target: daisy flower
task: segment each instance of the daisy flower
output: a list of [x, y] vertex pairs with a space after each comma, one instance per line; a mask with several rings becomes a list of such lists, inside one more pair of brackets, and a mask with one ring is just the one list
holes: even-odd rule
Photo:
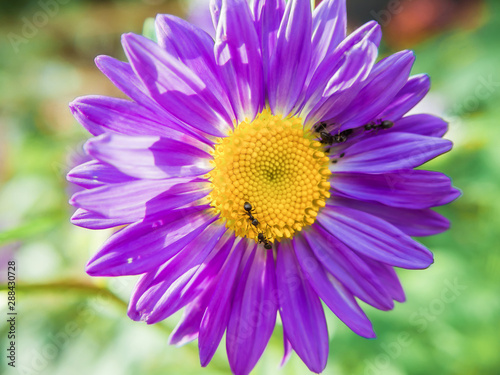
[[215, 40], [200, 29], [172, 15], [156, 16], [156, 42], [136, 34], [124, 34], [122, 41], [128, 63], [99, 55], [95, 64], [130, 100], [98, 96], [80, 97], [69, 105], [75, 117], [93, 136], [84, 147], [92, 159], [71, 170], [68, 180], [85, 188], [70, 199], [77, 210], [72, 219], [73, 224], [92, 229], [120, 227], [89, 262], [86, 271], [93, 276], [141, 275], [131, 298], [127, 315], [153, 325], [183, 308], [184, 314], [169, 341], [179, 345], [198, 338], [201, 366], [207, 366], [225, 333], [228, 362], [235, 374], [249, 374], [262, 354], [280, 316], [284, 330], [285, 358], [294, 350], [313, 373], [325, 369], [329, 350], [328, 332], [322, 302], [354, 332], [369, 339], [376, 335], [369, 320], [358, 304], [358, 299], [383, 311], [406, 299], [393, 267], [422, 270], [433, 262], [432, 253], [410, 237], [434, 235], [447, 229], [450, 223], [430, 208], [452, 202], [459, 194], [444, 174], [415, 168], [452, 148], [451, 142], [442, 138], [448, 127], [443, 120], [428, 114], [405, 116], [429, 91], [429, 78], [425, 75], [409, 76], [415, 55], [410, 51], [402, 51], [376, 62], [381, 33], [378, 23], [369, 22], [346, 37], [345, 0], [326, 0], [313, 10], [308, 0], [214, 0], [210, 6], [216, 33]]

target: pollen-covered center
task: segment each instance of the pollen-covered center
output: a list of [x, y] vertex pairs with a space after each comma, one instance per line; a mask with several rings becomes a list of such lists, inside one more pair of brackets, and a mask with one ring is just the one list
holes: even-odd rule
[[242, 122], [225, 138], [220, 139], [213, 153], [213, 169], [210, 173], [210, 179], [214, 187], [209, 197], [213, 209], [226, 221], [226, 227], [233, 229], [238, 236], [251, 238], [268, 245], [283, 238], [290, 238], [304, 227], [313, 224], [320, 208], [325, 207], [325, 200], [330, 197], [328, 158], [321, 150], [321, 144], [313, 139], [313, 134], [304, 129], [300, 118], [285, 118], [273, 115], [268, 110], [264, 110], [250, 123]]

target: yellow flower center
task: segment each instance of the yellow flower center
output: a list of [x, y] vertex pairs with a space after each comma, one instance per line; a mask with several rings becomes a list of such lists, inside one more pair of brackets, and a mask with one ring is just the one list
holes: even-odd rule
[[304, 129], [301, 118], [283, 118], [277, 115], [272, 115], [269, 110], [264, 110], [251, 122], [242, 122], [225, 138], [219, 139], [213, 152], [213, 169], [209, 174], [213, 189], [208, 197], [216, 213], [226, 220], [226, 226], [234, 231], [237, 236], [252, 238], [256, 241], [264, 237], [269, 243], [291, 237], [306, 226], [313, 224], [320, 209], [325, 206], [325, 200], [330, 197], [330, 184], [328, 180], [331, 174], [328, 165], [329, 158], [321, 151], [322, 145], [314, 139], [314, 134]]

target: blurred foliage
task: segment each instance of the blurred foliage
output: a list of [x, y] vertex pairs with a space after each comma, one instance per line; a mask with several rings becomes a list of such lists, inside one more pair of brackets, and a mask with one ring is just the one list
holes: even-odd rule
[[[130, 31], [141, 33], [144, 19], [159, 13], [182, 14], [185, 4], [162, 0], [124, 1], [65, 1], [34, 35], [28, 37], [22, 28], [40, 9], [40, 1], [24, 1], [0, 2], [1, 53], [0, 66], [0, 247], [0, 261], [14, 257], [18, 265], [18, 373], [27, 374], [224, 374], [229, 372], [223, 343], [207, 370], [200, 370], [196, 341], [181, 348], [168, 347], [166, 339], [180, 317], [176, 316], [154, 326], [133, 322], [126, 315], [126, 303], [135, 278], [97, 279], [88, 277], [83, 270], [87, 259], [109, 235], [108, 231], [89, 231], [69, 225], [71, 210], [67, 203], [69, 191], [64, 175], [81, 157], [81, 146], [87, 136], [70, 115], [66, 104], [78, 96], [90, 94], [121, 95], [93, 66], [93, 58], [101, 53], [123, 58], [119, 34]], [[378, 334], [377, 340], [366, 340], [353, 334], [329, 312], [328, 316], [331, 338], [330, 359], [325, 373], [346, 374], [498, 374], [500, 367], [499, 347], [500, 313], [500, 255], [498, 251], [500, 220], [500, 150], [497, 145], [500, 89], [499, 48], [497, 38], [500, 33], [500, 2], [491, 0], [484, 5], [480, 22], [473, 28], [450, 27], [411, 47], [418, 55], [414, 73], [428, 72], [433, 80], [433, 89], [420, 108], [425, 111], [441, 114], [450, 120], [449, 138], [455, 142], [455, 150], [425, 166], [447, 173], [464, 193], [460, 200], [438, 210], [451, 219], [452, 229], [444, 234], [420, 240], [435, 253], [435, 264], [427, 270], [399, 272], [409, 300], [387, 313], [365, 306]], [[254, 373], [304, 374], [308, 371], [295, 354], [283, 369], [277, 369], [282, 353], [282, 332], [279, 325]], [[0, 315], [6, 317], [6, 291], [0, 291]], [[2, 317], [0, 332], [2, 354], [8, 327]], [[18, 45], [12, 42], [12, 32], [26, 40]], [[390, 42], [383, 45], [384, 54], [393, 52]], [[3, 353], [0, 366], [7, 369]]]

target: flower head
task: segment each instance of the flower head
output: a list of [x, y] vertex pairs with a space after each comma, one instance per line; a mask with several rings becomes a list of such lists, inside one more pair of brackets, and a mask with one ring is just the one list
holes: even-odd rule
[[77, 225], [96, 230], [121, 226], [88, 263], [87, 273], [97, 276], [142, 275], [131, 298], [128, 314], [133, 319], [156, 324], [184, 307], [184, 315], [169, 341], [176, 345], [198, 338], [201, 363], [204, 367], [210, 361], [225, 331], [229, 363], [235, 374], [249, 374], [263, 352], [272, 333], [278, 312], [282, 320], [286, 355], [293, 349], [313, 372], [322, 372], [328, 357], [328, 334], [321, 300], [352, 330], [363, 337], [375, 337], [370, 321], [358, 305], [356, 298], [385, 311], [406, 299], [393, 267], [419, 269], [428, 267], [433, 261], [432, 253], [409, 236], [428, 236], [448, 229], [448, 221], [430, 208], [452, 202], [459, 194], [444, 174], [414, 168], [451, 149], [451, 142], [441, 139], [448, 126], [440, 119], [427, 114], [405, 116], [427, 93], [430, 81], [426, 75], [409, 76], [415, 55], [405, 50], [376, 62], [381, 33], [379, 25], [371, 21], [346, 37], [345, 0], [325, 0], [312, 12], [308, 0], [226, 0], [212, 2], [211, 9], [216, 32], [215, 41], [200, 29], [176, 17], [160, 14], [156, 19], [157, 43], [139, 35], [125, 34], [122, 40], [128, 63], [101, 55], [95, 60], [99, 69], [132, 100], [95, 96], [81, 97], [69, 105], [74, 115], [93, 136], [85, 146], [92, 159], [70, 171], [68, 179], [86, 189], [73, 195], [71, 203], [78, 208], [72, 220]]

